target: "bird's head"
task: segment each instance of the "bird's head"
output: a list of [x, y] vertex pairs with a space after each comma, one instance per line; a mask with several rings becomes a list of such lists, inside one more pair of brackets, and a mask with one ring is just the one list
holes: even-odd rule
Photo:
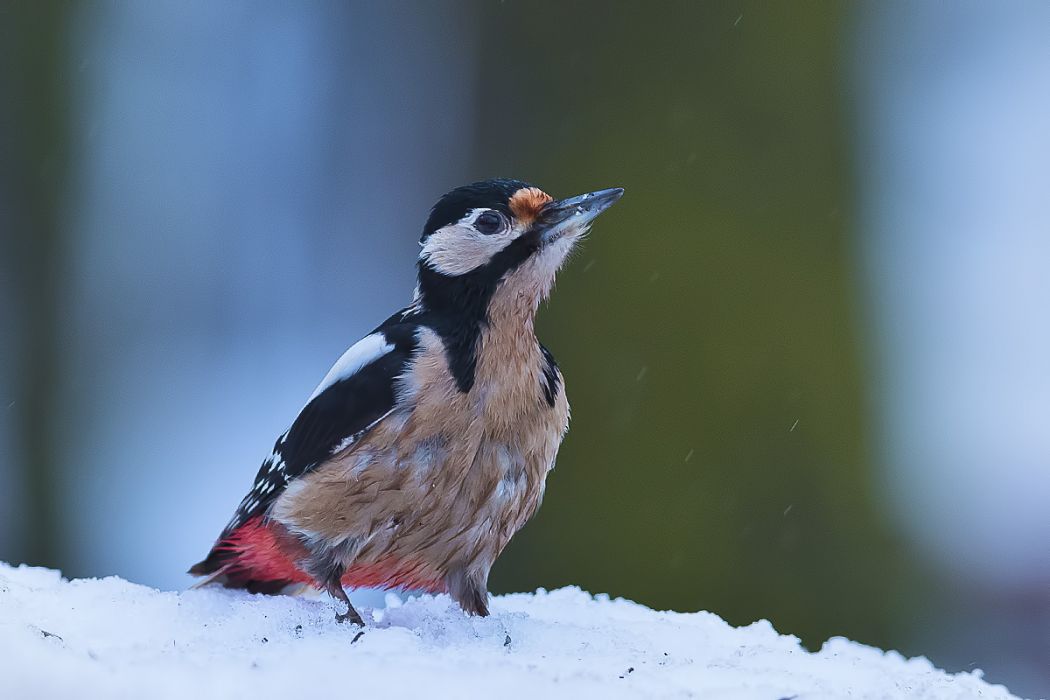
[[515, 299], [533, 309], [549, 292], [557, 272], [576, 243], [586, 234], [595, 218], [618, 200], [624, 192], [621, 188], [606, 189], [558, 201], [538, 188], [517, 180], [492, 179], [457, 188], [443, 196], [433, 208], [423, 231], [419, 261], [419, 300], [428, 308], [448, 307], [454, 309], [477, 300], [486, 304], [499, 299]]

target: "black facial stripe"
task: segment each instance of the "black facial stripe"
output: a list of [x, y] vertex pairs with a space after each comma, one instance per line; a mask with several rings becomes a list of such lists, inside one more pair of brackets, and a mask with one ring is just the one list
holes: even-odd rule
[[446, 194], [435, 204], [423, 229], [421, 240], [425, 239], [436, 230], [460, 220], [471, 210], [481, 208], [495, 209], [510, 218], [511, 214], [508, 203], [512, 195], [520, 189], [531, 186], [524, 182], [511, 179], [492, 179], [457, 188]]
[[421, 261], [419, 265], [419, 284], [425, 310], [421, 322], [433, 328], [441, 337], [446, 347], [449, 364], [459, 389], [465, 393], [471, 391], [475, 378], [477, 345], [482, 329], [488, 323], [487, 310], [491, 299], [503, 277], [518, 267], [534, 253], [540, 244], [538, 235], [526, 233], [513, 241], [484, 265], [464, 275], [448, 276], [431, 268]]

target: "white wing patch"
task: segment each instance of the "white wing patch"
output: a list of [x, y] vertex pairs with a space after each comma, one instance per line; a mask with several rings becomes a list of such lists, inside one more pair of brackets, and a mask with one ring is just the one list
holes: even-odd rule
[[337, 382], [352, 376], [366, 365], [394, 350], [394, 345], [387, 342], [386, 337], [381, 331], [365, 337], [353, 345], [341, 356], [307, 400], [307, 404], [328, 388]]

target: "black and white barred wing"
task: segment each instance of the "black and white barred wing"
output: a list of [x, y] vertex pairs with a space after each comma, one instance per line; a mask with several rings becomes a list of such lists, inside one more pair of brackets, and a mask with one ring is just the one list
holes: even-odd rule
[[290, 482], [322, 464], [333, 455], [353, 445], [394, 410], [395, 404], [395, 383], [406, 367], [415, 348], [415, 328], [409, 324], [388, 322], [347, 350], [317, 387], [287, 432], [278, 439], [271, 454], [261, 465], [251, 490], [243, 500], [221, 536], [221, 540], [257, 514], [264, 513]]

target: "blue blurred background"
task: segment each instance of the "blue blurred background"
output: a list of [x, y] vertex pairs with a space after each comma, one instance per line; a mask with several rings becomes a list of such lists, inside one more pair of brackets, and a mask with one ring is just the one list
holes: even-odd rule
[[411, 296], [418, 232], [433, 200], [453, 186], [497, 174], [527, 179], [561, 197], [612, 185], [628, 189], [563, 275], [539, 331], [563, 366], [575, 415], [543, 508], [497, 564], [491, 583], [496, 592], [575, 584], [663, 608], [712, 610], [737, 625], [764, 617], [814, 648], [832, 634], [920, 655], [954, 671], [978, 667], [1019, 694], [1050, 695], [1050, 5], [1041, 2], [873, 3], [335, 2], [7, 2], [0, 15], [0, 559], [62, 568], [68, 576], [119, 575], [157, 587], [180, 588], [245, 491], [260, 461], [335, 357]]

